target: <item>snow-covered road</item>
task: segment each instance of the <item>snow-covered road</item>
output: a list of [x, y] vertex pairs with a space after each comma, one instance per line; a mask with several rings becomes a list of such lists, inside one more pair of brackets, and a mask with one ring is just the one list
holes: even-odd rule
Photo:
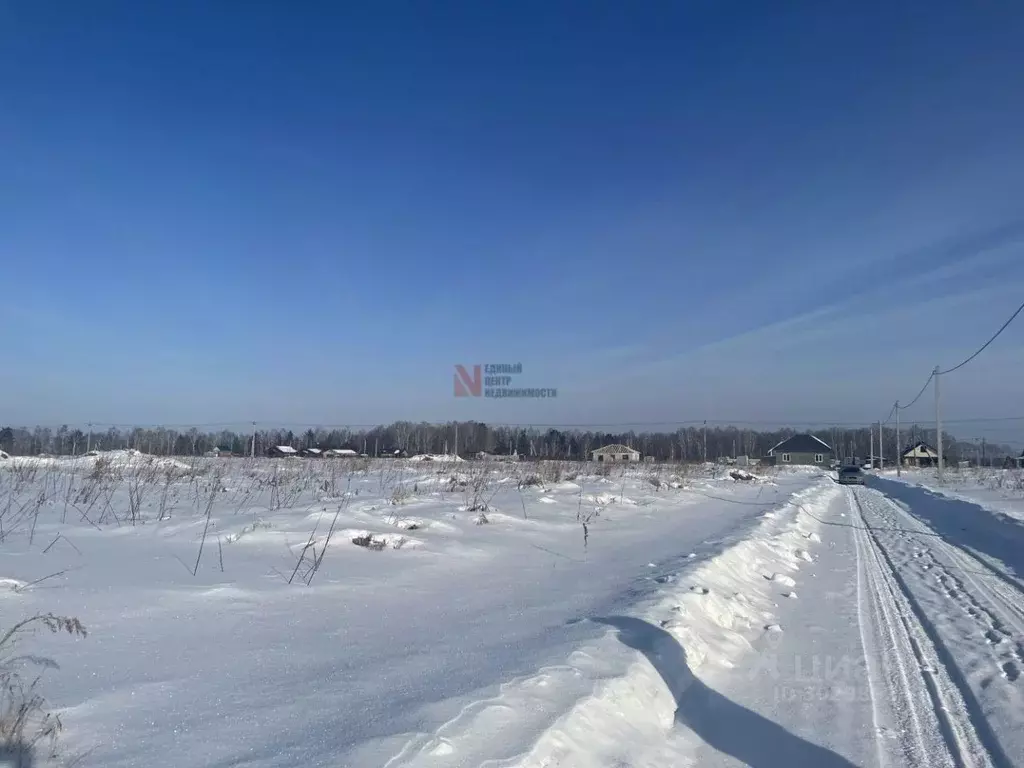
[[[1024, 667], [1024, 594], [1007, 582], [1005, 571], [972, 555], [921, 522], [910, 507], [891, 500], [878, 491], [869, 489], [853, 491], [854, 505], [868, 530], [858, 533], [873, 561], [869, 569], [887, 583], [874, 591], [879, 604], [890, 603], [885, 622], [889, 628], [903, 627], [912, 653], [874, 655], [884, 660], [902, 658], [903, 676], [924, 681], [927, 697], [920, 694], [904, 710], [916, 729], [913, 742], [905, 742], [908, 754], [918, 754], [932, 765], [983, 765], [1008, 766], [1024, 757], [1024, 737], [1019, 726], [1024, 697], [1017, 682]], [[937, 514], [936, 503], [952, 508], [957, 502], [930, 500], [928, 515]]]
[[[918, 509], [893, 500], [873, 488], [845, 488], [819, 515], [826, 544], [813, 570], [802, 572], [796, 579], [800, 602], [780, 605], [778, 619], [785, 632], [767, 633], [754, 644], [756, 654], [735, 669], [706, 677], [724, 697], [771, 720], [778, 729], [773, 740], [789, 748], [788, 757], [761, 736], [748, 739], [739, 728], [730, 728], [729, 747], [698, 745], [692, 756], [694, 764], [716, 766], [747, 764], [770, 768], [808, 764], [802, 758], [812, 744], [830, 751], [812, 764], [878, 766], [1011, 766], [1024, 764], [1024, 699], [1021, 676], [1024, 665], [1024, 595], [1007, 568], [993, 558], [980, 559], [922, 522], [923, 517], [951, 518], [959, 502], [936, 497], [918, 500]], [[981, 518], [977, 525], [985, 530], [992, 522]]]

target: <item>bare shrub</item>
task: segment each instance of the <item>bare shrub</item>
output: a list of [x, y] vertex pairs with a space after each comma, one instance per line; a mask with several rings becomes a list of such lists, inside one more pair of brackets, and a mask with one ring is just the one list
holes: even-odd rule
[[108, 457], [99, 456], [96, 460], [91, 471], [86, 478], [93, 481], [99, 481], [110, 477], [114, 474], [112, 460]]
[[205, 509], [203, 515], [205, 519], [203, 531], [199, 545], [196, 561], [192, 571], [193, 576], [197, 575], [207, 537], [212, 519], [212, 510], [218, 494], [223, 488], [220, 474], [216, 474], [209, 486]]
[[44, 627], [54, 633], [67, 633], [73, 636], [86, 637], [88, 632], [77, 618], [58, 616], [50, 613], [36, 615], [18, 622], [0, 637], [0, 747], [9, 754], [20, 755], [30, 754], [38, 744], [48, 744], [51, 756], [55, 754], [58, 739], [63, 727], [59, 715], [51, 711], [46, 700], [38, 690], [42, 674], [26, 675], [30, 668], [54, 669], [58, 667], [54, 661], [28, 654], [12, 655], [19, 640], [38, 626]]
[[464, 495], [465, 507], [467, 511], [482, 513], [490, 509], [490, 504], [497, 492], [497, 488], [490, 490], [491, 474], [488, 468], [483, 467], [473, 470], [466, 483], [464, 489]]
[[129, 522], [134, 525], [142, 520], [142, 511], [143, 501], [151, 485], [155, 484], [159, 471], [159, 467], [151, 459], [150, 461], [133, 465], [128, 476]]
[[589, 509], [584, 511], [582, 505], [583, 504], [584, 492], [583, 484], [580, 482], [580, 487], [577, 512], [577, 520], [581, 525], [583, 533], [584, 545], [584, 549], [586, 549], [589, 541], [589, 527], [593, 518], [599, 516], [600, 513], [599, 509]]
[[466, 489], [468, 485], [468, 479], [462, 476], [456, 475], [451, 475], [447, 482], [447, 490], [449, 493], [459, 491]]
[[[319, 570], [332, 540], [341, 513], [347, 506], [350, 498], [349, 489], [351, 482], [351, 476], [349, 480], [349, 487], [346, 488], [342, 502], [336, 509], [319, 554], [316, 549], [316, 534], [324, 514], [319, 515], [316, 524], [311, 532], [309, 539], [303, 548], [288, 583], [291, 584], [301, 568], [305, 566], [304, 580], [308, 587], [313, 578]], [[312, 559], [307, 565], [306, 558], [308, 552], [312, 552]], [[323, 512], [327, 512], [325, 507]]]
[[556, 483], [561, 481], [563, 476], [563, 468], [560, 462], [541, 462], [540, 469], [542, 478], [548, 483]]
[[539, 487], [544, 485], [543, 480], [539, 474], [531, 473], [520, 478], [518, 482], [518, 488], [535, 487]]
[[395, 506], [401, 505], [411, 498], [412, 494], [409, 488], [402, 483], [395, 486], [388, 500], [389, 503]]

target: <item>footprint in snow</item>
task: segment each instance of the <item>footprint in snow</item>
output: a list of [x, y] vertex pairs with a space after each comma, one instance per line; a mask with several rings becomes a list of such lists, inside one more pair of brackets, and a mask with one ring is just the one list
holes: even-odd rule
[[797, 593], [794, 591], [791, 591], [783, 593], [783, 597], [784, 597], [792, 599], [797, 599]]
[[999, 635], [995, 630], [990, 629], [985, 632], [984, 636], [988, 644], [994, 645], [998, 644], [1002, 642], [1004, 638]]

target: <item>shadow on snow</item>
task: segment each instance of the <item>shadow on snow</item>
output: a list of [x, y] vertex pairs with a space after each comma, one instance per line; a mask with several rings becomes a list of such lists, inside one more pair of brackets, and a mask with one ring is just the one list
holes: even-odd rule
[[854, 764], [833, 752], [800, 738], [774, 722], [733, 702], [705, 685], [690, 671], [685, 650], [671, 634], [641, 619], [622, 616], [596, 617], [593, 621], [615, 628], [622, 643], [642, 653], [654, 667], [670, 690], [676, 703], [675, 722], [691, 729], [707, 744], [753, 768], [792, 768], [796, 766], [813, 766], [817, 768], [854, 768]]
[[32, 768], [34, 763], [31, 749], [26, 746], [22, 746], [18, 744], [0, 744], [0, 768]]
[[988, 510], [975, 503], [950, 498], [920, 487], [911, 486], [900, 482], [874, 477], [869, 479], [868, 486], [883, 492], [892, 499], [908, 506], [912, 515], [929, 525], [942, 539], [955, 546], [965, 547], [1003, 562], [1011, 574], [1019, 582], [1011, 585], [1020, 590], [1024, 579], [1024, 524], [1008, 515]]

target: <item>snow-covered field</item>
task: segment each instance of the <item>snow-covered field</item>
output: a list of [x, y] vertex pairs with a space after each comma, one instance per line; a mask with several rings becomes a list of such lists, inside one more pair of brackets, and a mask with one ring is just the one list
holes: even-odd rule
[[0, 464], [0, 629], [42, 612], [79, 618], [88, 636], [40, 631], [20, 636], [16, 654], [0, 643], [1, 664], [43, 671], [37, 690], [63, 722], [58, 762], [88, 766], [520, 766], [524, 768], [632, 766], [1022, 765], [1024, 614], [1019, 540], [1007, 539], [1008, 517], [968, 523], [944, 506], [965, 503], [873, 477], [874, 488], [845, 489], [815, 469], [752, 477], [709, 468], [427, 461], [160, 459], [122, 452], [81, 459], [9, 459]]
[[[638, 601], [669, 584], [665, 576], [683, 565], [696, 568], [764, 524], [761, 514], [784, 504], [789, 495], [819, 481], [809, 474], [738, 480], [693, 469], [614, 468], [608, 476], [586, 475], [570, 465], [481, 465], [438, 461], [174, 460], [121, 452], [82, 459], [10, 459], [0, 469], [2, 626], [42, 612], [78, 617], [89, 632], [85, 639], [38, 633], [20, 644], [34, 655], [52, 658], [61, 668], [46, 671], [41, 689], [64, 722], [64, 754], [83, 757], [79, 765], [373, 765], [413, 763], [443, 739], [458, 751], [450, 765], [525, 754], [555, 720], [616, 670], [567, 671], [583, 647], [609, 633], [594, 617], [629, 611]], [[466, 728], [473, 717], [494, 717], [488, 699], [519, 695], [541, 675], [567, 675], [573, 680], [553, 683], [521, 722]]]

